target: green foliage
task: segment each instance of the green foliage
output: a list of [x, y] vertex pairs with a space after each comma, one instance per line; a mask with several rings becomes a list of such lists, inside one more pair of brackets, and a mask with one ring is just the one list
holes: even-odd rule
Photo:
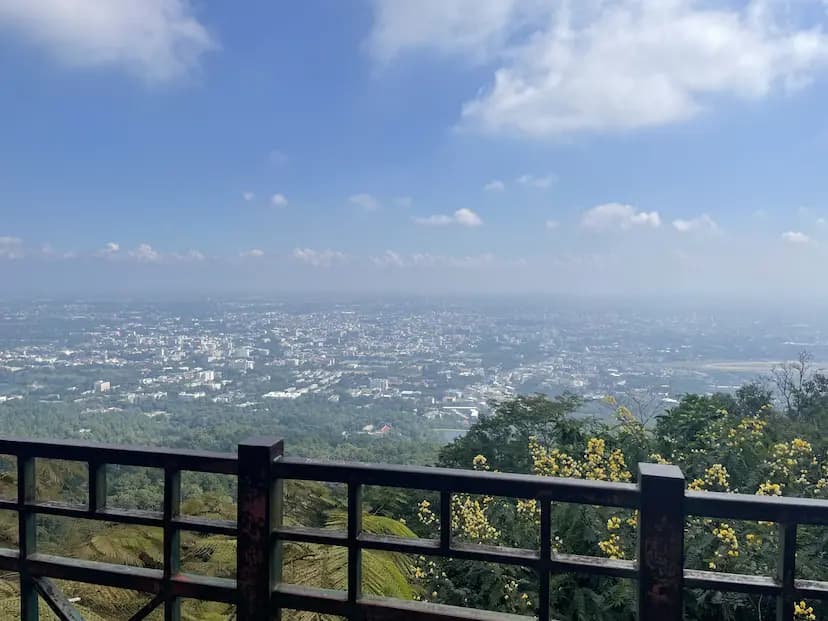
[[530, 436], [534, 436], [551, 443], [562, 446], [570, 446], [583, 439], [583, 424], [570, 416], [582, 402], [579, 397], [566, 394], [552, 399], [542, 395], [520, 396], [514, 399], [492, 404], [494, 415], [482, 419], [470, 429], [468, 433], [442, 449], [438, 460], [439, 466], [469, 468], [477, 454], [484, 454], [494, 469], [509, 472], [528, 472], [531, 468], [531, 460], [526, 450]]
[[[524, 396], [492, 405], [493, 414], [480, 420], [469, 432], [437, 453], [424, 435], [386, 437], [342, 436], [341, 423], [325, 422], [316, 438], [300, 433], [302, 450], [310, 456], [383, 461], [435, 462], [442, 466], [633, 482], [638, 461], [662, 461], [680, 465], [693, 489], [828, 498], [828, 378], [810, 373], [790, 387], [790, 398], [780, 409], [773, 405], [774, 394], [760, 383], [748, 384], [732, 394], [687, 395], [647, 426], [637, 421], [629, 410], [608, 399], [616, 420], [595, 421], [577, 415], [581, 400], [574, 396]], [[381, 551], [364, 551], [363, 578], [366, 593], [531, 615], [537, 604], [538, 591], [535, 573], [521, 568], [463, 561], [417, 558]], [[38, 522], [39, 549], [68, 556], [152, 568], [162, 566], [162, 534], [158, 529], [43, 517]], [[771, 575], [777, 552], [776, 531], [768, 525], [690, 518], [686, 527], [688, 567], [757, 575]], [[141, 418], [124, 426], [124, 441], [168, 439], [174, 445], [229, 449], [239, 438], [296, 423], [304, 430], [320, 421], [305, 421], [287, 404], [274, 423], [257, 414], [223, 422], [217, 434], [218, 411], [208, 410], [200, 423], [191, 410], [172, 420]], [[634, 557], [637, 525], [634, 512], [558, 503], [553, 506], [553, 546], [557, 552], [630, 559]], [[456, 494], [454, 536], [465, 541], [532, 549], [538, 546], [537, 506], [505, 498], [478, 498]], [[558, 573], [552, 577], [551, 602], [555, 617], [568, 620], [631, 621], [634, 617], [634, 584], [628, 581]], [[393, 537], [435, 536], [435, 526], [417, 491], [366, 488], [364, 530]], [[333, 484], [291, 481], [285, 484], [287, 524], [342, 530], [346, 528], [344, 491]], [[344, 589], [347, 583], [347, 549], [309, 544], [285, 545], [285, 580], [321, 588]], [[772, 619], [771, 601], [748, 595], [694, 591], [687, 596], [686, 619], [700, 621]], [[181, 542], [183, 571], [221, 577], [235, 575], [236, 543], [233, 538], [184, 533]], [[226, 478], [194, 475], [184, 482], [182, 512], [217, 519], [235, 519], [235, 484]], [[62, 587], [90, 619], [125, 620], [147, 600], [139, 594], [100, 586], [63, 583]], [[110, 502], [117, 506], [158, 510], [162, 476], [151, 469], [114, 468], [109, 474]], [[87, 472], [78, 465], [43, 460], [37, 466], [37, 498], [82, 502]], [[828, 535], [824, 529], [801, 528], [797, 565], [803, 577], [828, 580]], [[64, 411], [59, 405], [48, 404], [28, 422], [9, 416], [9, 409], [0, 408], [0, 428], [30, 429], [32, 423], [49, 424], [66, 413], [65, 428], [94, 425], [86, 415]], [[191, 621], [233, 619], [234, 610], [224, 604], [186, 601], [182, 617]], [[0, 576], [0, 619], [18, 619], [18, 588], [14, 575]], [[17, 491], [14, 463], [0, 458], [0, 497], [13, 498]], [[14, 547], [18, 525], [13, 512], [0, 512], [0, 545]], [[105, 422], [97, 413], [94, 434], [115, 435], [120, 414]], [[317, 613], [289, 613], [289, 621], [329, 621]], [[813, 602], [817, 618], [825, 618], [826, 609]]]

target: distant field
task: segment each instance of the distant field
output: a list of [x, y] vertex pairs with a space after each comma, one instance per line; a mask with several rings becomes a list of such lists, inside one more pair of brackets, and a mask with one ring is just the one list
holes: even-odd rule
[[[700, 368], [713, 371], [744, 373], [766, 373], [770, 372], [774, 365], [778, 365], [781, 361], [768, 360], [764, 361], [722, 361], [699, 364]], [[828, 367], [828, 363], [815, 361], [810, 363], [811, 367], [815, 369], [822, 369]]]

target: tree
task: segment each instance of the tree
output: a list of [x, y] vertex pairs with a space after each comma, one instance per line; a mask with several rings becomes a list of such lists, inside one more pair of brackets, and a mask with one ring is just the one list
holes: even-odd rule
[[785, 406], [786, 413], [793, 418], [799, 418], [801, 413], [797, 401], [797, 395], [801, 393], [810, 371], [810, 364], [813, 356], [807, 351], [803, 351], [798, 354], [797, 360], [792, 362], [786, 362], [773, 366], [771, 376], [781, 399]]

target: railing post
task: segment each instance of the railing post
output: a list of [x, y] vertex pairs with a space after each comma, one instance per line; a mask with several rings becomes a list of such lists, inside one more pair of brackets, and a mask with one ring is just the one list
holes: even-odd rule
[[638, 621], [681, 621], [683, 614], [684, 526], [684, 475], [677, 466], [639, 463], [639, 485], [640, 495], [638, 560], [639, 572]]
[[255, 438], [238, 445], [238, 518], [237, 561], [238, 619], [246, 621], [268, 621], [272, 618], [271, 599], [274, 582], [273, 555], [271, 539], [274, 522], [274, 502], [273, 460], [283, 454], [283, 441], [271, 438]]
[[180, 516], [181, 485], [181, 471], [168, 465], [164, 470], [163, 531], [163, 546], [164, 564], [163, 573], [165, 581], [165, 596], [164, 617], [165, 621], [181, 621], [181, 599], [173, 594], [170, 581], [180, 573], [180, 529], [172, 525], [174, 520]]
[[20, 612], [22, 621], [39, 621], [39, 602], [34, 580], [26, 563], [28, 557], [36, 552], [37, 539], [36, 534], [36, 515], [24, 506], [36, 500], [36, 483], [35, 458], [25, 454], [18, 456], [18, 526], [20, 570]]
[[784, 523], [778, 525], [779, 535], [779, 553], [777, 563], [777, 579], [781, 587], [781, 592], [776, 599], [777, 610], [776, 615], [776, 621], [792, 621], [794, 617], [795, 595], [794, 591], [796, 567], [796, 553], [797, 525], [793, 523]]

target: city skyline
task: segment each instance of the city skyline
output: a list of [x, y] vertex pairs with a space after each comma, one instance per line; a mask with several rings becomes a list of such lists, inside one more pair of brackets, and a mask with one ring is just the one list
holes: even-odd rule
[[[583, 3], [504, 0], [283, 4], [251, 2], [242, 10], [181, 0], [155, 0], [137, 5], [78, 0], [75, 7], [51, 1], [0, 3], [0, 50], [17, 61], [0, 69], [4, 82], [16, 86], [0, 106], [0, 279], [7, 295], [283, 292], [504, 293], [562, 293], [724, 297], [742, 299], [793, 297], [827, 301], [828, 290], [816, 284], [828, 255], [828, 208], [822, 163], [828, 155], [828, 125], [823, 112], [828, 94], [828, 13], [823, 2], [645, 0]], [[73, 10], [98, 18], [72, 20]]]

